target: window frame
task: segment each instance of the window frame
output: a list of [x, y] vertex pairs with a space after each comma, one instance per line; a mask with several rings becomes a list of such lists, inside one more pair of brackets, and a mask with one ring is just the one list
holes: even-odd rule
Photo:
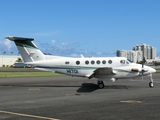
[[88, 65], [89, 63], [88, 59], [87, 61], [86, 59], [85, 64]]
[[93, 61], [92, 59], [91, 64], [94, 65], [95, 63], [94, 59]]
[[76, 65], [80, 65], [80, 61], [78, 59], [76, 62]]
[[98, 65], [102, 63], [100, 62], [102, 61], [98, 60], [96, 62]]
[[114, 62], [112, 60], [108, 60], [108, 63], [111, 64]]
[[103, 59], [102, 64], [106, 64], [106, 60], [104, 60]]

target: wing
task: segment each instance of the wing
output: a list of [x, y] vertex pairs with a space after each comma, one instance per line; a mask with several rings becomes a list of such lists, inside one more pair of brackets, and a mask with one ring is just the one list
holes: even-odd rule
[[102, 67], [104, 68], [98, 68], [92, 73], [94, 74], [91, 74], [88, 78], [90, 79], [97, 75], [115, 75], [116, 74], [116, 70], [115, 72], [112, 68], [106, 67]]

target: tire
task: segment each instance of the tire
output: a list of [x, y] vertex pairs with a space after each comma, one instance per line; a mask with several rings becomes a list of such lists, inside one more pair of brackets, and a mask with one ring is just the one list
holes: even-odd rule
[[149, 82], [149, 87], [152, 88], [154, 87], [154, 83], [153, 82]]
[[104, 84], [103, 83], [99, 83], [98, 86], [100, 89], [104, 88]]

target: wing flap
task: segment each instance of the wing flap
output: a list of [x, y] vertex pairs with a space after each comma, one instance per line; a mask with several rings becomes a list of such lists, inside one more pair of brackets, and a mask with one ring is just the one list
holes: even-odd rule
[[106, 68], [97, 68], [94, 72], [95, 74], [102, 75], [112, 75], [116, 73], [115, 70], [114, 72], [112, 68], [104, 67]]
[[103, 75], [115, 75], [116, 74], [116, 70], [115, 72], [112, 68], [108, 67], [104, 67], [102, 68], [98, 68], [92, 73], [94, 74], [91, 74], [88, 78], [90, 79], [94, 77], [94, 76]]

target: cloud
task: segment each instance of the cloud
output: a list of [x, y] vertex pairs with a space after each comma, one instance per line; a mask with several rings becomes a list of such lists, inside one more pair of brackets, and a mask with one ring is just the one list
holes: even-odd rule
[[6, 47], [8, 51], [10, 51], [12, 47], [11, 41], [7, 40], [3, 41], [3, 42]]
[[80, 55], [78, 54], [72, 54], [69, 56], [74, 57], [80, 57]]
[[63, 42], [62, 45], [63, 46], [67, 46], [67, 43]]
[[[59, 43], [55, 40], [51, 40], [50, 43], [46, 42], [34, 41], [35, 43], [38, 47], [43, 53], [55, 55], [62, 56], [79, 57], [80, 57], [80, 54], [82, 54], [86, 57], [90, 57], [92, 56], [96, 57], [101, 56], [114, 56], [117, 54], [114, 52], [100, 52], [96, 49], [92, 50], [94, 51], [89, 51], [86, 47], [86, 49], [83, 48], [83, 44], [78, 43], [74, 42], [76, 43], [69, 43], [65, 42]], [[7, 40], [4, 40], [0, 41], [0, 54], [3, 54], [5, 51], [9, 56], [12, 52], [14, 52], [12, 53], [17, 55], [18, 51], [15, 44], [13, 43], [15, 42], [10, 41], [6, 39]]]
[[55, 44], [56, 42], [56, 40], [51, 40], [51, 44], [49, 43], [40, 43], [39, 45], [40, 50], [44, 51], [43, 52], [48, 54], [49, 53], [53, 55], [64, 56], [76, 57], [80, 57], [80, 54], [82, 54], [86, 57], [90, 57], [93, 56], [95, 57], [106, 56], [104, 57], [109, 56], [114, 56], [116, 55], [115, 52], [100, 52], [94, 49], [94, 51], [88, 51], [87, 47], [85, 50], [83, 47], [83, 45], [76, 43], [72, 43], [70, 44], [66, 42], [59, 43]]
[[15, 44], [13, 44], [15, 43], [7, 39], [4, 40], [0, 40], [0, 55], [19, 55], [18, 49], [17, 48]]
[[103, 53], [101, 52], [96, 52], [97, 55], [101, 55]]
[[16, 46], [13, 44], [15, 43], [9, 40], [5, 39], [6, 40], [1, 40], [0, 43], [0, 53], [4, 53], [5, 52], [10, 54], [12, 52], [18, 53]]
[[51, 41], [53, 45], [56, 43], [56, 40], [53, 40]]
[[40, 50], [42, 50], [42, 52], [47, 54], [49, 53], [54, 55], [67, 56], [72, 56], [77, 57], [75, 56], [82, 54], [78, 51], [80, 51], [78, 46], [76, 45], [78, 44], [73, 45], [73, 44], [66, 43], [68, 42], [57, 43], [56, 40], [51, 40], [50, 43], [42, 43], [38, 42], [38, 44], [37, 44]]

